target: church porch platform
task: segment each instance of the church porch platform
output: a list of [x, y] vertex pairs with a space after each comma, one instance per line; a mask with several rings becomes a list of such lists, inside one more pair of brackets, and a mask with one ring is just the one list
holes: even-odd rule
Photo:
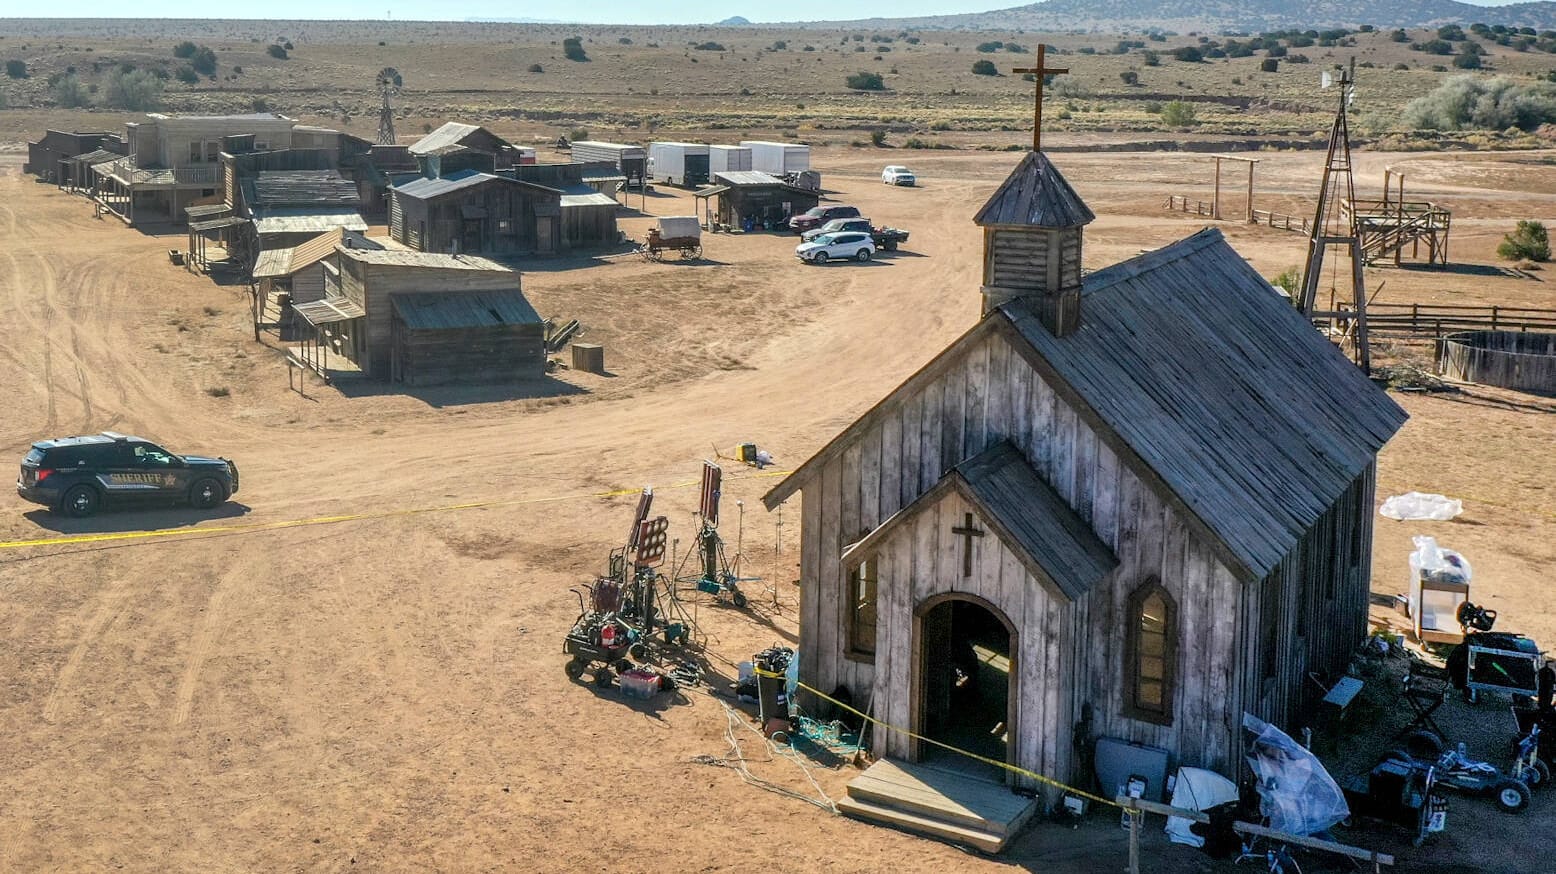
[[847, 796], [838, 802], [839, 811], [853, 818], [918, 833], [992, 854], [1001, 852], [1038, 809], [1038, 800], [1013, 793], [1009, 787], [994, 780], [941, 765], [879, 760], [847, 785]]

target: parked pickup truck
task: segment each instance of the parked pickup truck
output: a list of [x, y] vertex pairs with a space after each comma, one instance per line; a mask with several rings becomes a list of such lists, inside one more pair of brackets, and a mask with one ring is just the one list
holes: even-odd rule
[[873, 226], [867, 217], [833, 219], [820, 227], [802, 233], [802, 241], [809, 242], [824, 234], [832, 234], [842, 232], [863, 232], [871, 234], [873, 242], [877, 248], [889, 251], [896, 249], [898, 244], [908, 241], [909, 231]]

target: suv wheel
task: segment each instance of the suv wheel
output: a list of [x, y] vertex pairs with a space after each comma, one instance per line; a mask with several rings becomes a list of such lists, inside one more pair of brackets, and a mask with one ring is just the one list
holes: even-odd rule
[[196, 482], [191, 488], [189, 499], [191, 506], [197, 509], [210, 509], [222, 503], [226, 498], [225, 489], [216, 479], [205, 478]]
[[871, 258], [871, 253], [869, 249], [861, 248], [856, 254], [856, 260], [860, 262], [868, 262]]
[[812, 262], [819, 265], [827, 263], [828, 255], [825, 251], [817, 251], [812, 257]]
[[100, 499], [98, 493], [93, 487], [86, 485], [77, 485], [66, 492], [61, 501], [61, 509], [68, 515], [79, 518], [87, 517], [93, 515], [99, 507]]

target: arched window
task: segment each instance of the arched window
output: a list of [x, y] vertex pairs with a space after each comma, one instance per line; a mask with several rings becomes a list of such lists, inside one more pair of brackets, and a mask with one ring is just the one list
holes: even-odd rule
[[1164, 724], [1172, 723], [1176, 670], [1178, 624], [1176, 602], [1156, 577], [1150, 577], [1129, 598], [1125, 669], [1126, 714], [1134, 718]]

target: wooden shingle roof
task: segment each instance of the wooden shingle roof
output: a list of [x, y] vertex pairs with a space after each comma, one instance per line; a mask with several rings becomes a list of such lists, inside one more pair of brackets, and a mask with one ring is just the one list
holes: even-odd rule
[[974, 221], [978, 226], [1035, 227], [1058, 228], [1082, 226], [1094, 220], [1095, 216], [1048, 158], [1042, 152], [1030, 152], [976, 214]]
[[1255, 578], [1267, 575], [1369, 465], [1408, 416], [1302, 316], [1212, 228], [1173, 244], [1090, 275], [1084, 285], [1080, 329], [1060, 339], [1046, 330], [1030, 307], [1017, 299], [998, 310], [1057, 380], [1123, 441]]
[[542, 319], [519, 289], [504, 291], [400, 293], [392, 296], [394, 311], [410, 330], [450, 330], [508, 325], [540, 324]]

